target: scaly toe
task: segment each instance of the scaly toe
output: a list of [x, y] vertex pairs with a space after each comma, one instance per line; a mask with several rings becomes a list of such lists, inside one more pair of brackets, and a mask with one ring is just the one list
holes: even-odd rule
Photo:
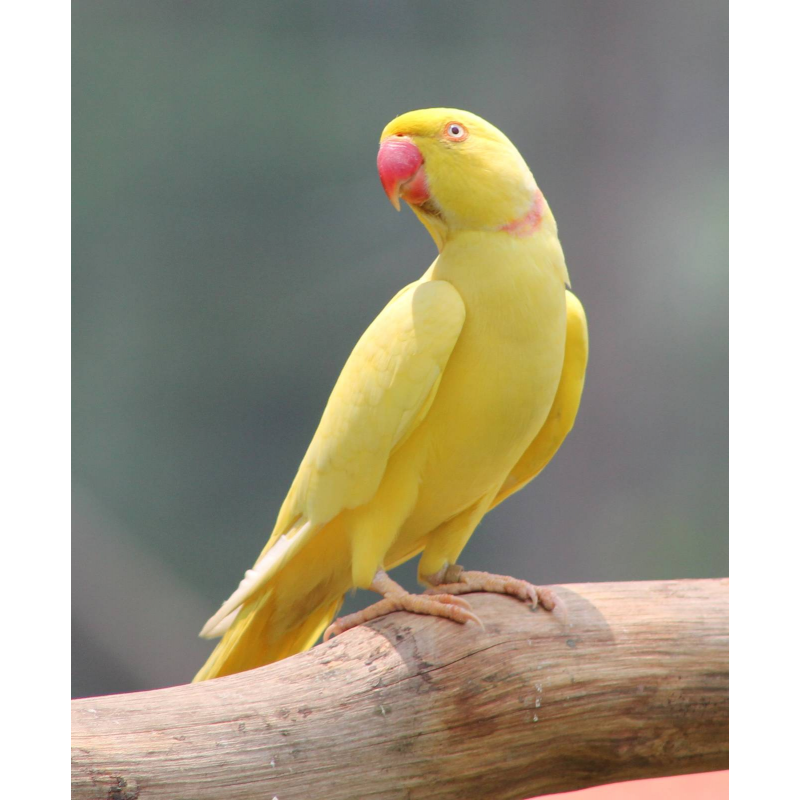
[[503, 594], [515, 597], [524, 602], [529, 603], [535, 608], [539, 605], [549, 611], [556, 610], [558, 616], [564, 616], [562, 606], [553, 590], [536, 586], [526, 581], [507, 576], [475, 571], [463, 571], [460, 576], [460, 580], [456, 583], [439, 584], [427, 590], [425, 594], [430, 594], [442, 592], [452, 595], [458, 595], [470, 592], [485, 592]]
[[362, 610], [335, 620], [323, 633], [323, 642], [327, 642], [332, 637], [377, 618], [393, 612], [403, 610], [413, 613], [442, 617], [461, 624], [474, 622], [484, 629], [482, 621], [472, 611], [469, 602], [464, 599], [447, 594], [439, 593], [432, 595], [416, 595], [406, 594], [385, 598]]
[[336, 620], [326, 629], [323, 635], [323, 642], [327, 642], [331, 636], [336, 636], [346, 631], [363, 624], [371, 620], [403, 608], [396, 599], [384, 599], [375, 603], [367, 608], [355, 613], [347, 615]]

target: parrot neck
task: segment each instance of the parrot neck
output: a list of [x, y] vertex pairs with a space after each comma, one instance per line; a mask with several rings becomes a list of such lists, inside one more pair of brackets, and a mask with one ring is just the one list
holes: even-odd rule
[[541, 227], [544, 220], [545, 214], [549, 209], [541, 191], [537, 188], [534, 194], [529, 210], [523, 215], [499, 227], [499, 230], [517, 237], [528, 237], [534, 234]]
[[570, 281], [563, 252], [557, 233], [556, 222], [545, 200], [541, 196], [541, 213], [537, 209], [535, 219], [523, 217], [519, 221], [494, 230], [446, 230], [439, 256], [432, 266], [432, 279], [453, 280], [462, 270], [462, 265], [469, 263], [477, 273], [491, 275], [500, 265], [505, 268], [512, 264], [533, 265], [538, 269], [560, 276], [561, 283], [570, 286]]
[[471, 228], [452, 227], [432, 200], [419, 205], [409, 204], [411, 208], [433, 239], [440, 253], [444, 250], [445, 246], [456, 237], [470, 233], [495, 233], [516, 239], [525, 239], [540, 233], [557, 235], [556, 223], [548, 204], [541, 191], [536, 187], [530, 205], [522, 215], [504, 224], [485, 227]]

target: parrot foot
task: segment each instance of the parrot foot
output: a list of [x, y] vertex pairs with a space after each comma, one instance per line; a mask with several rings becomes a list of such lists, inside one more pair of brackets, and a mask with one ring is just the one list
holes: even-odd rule
[[362, 610], [335, 620], [326, 630], [323, 636], [323, 642], [350, 629], [382, 616], [397, 611], [406, 611], [419, 614], [443, 617], [462, 624], [472, 621], [483, 627], [481, 620], [472, 612], [470, 604], [465, 600], [447, 593], [433, 593], [427, 592], [423, 595], [414, 595], [409, 593], [389, 577], [380, 569], [369, 588], [383, 595], [384, 599]]
[[524, 580], [480, 571], [465, 571], [460, 565], [449, 565], [432, 576], [427, 576], [426, 581], [432, 585], [425, 594], [444, 592], [451, 595], [457, 595], [472, 592], [489, 592], [513, 596], [535, 607], [540, 605], [547, 611], [558, 610], [563, 615], [562, 604], [553, 590], [545, 587], [538, 587]]

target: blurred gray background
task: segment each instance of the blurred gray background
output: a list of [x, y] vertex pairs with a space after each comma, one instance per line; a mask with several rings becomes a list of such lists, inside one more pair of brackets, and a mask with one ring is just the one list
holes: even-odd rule
[[[727, 574], [727, 6], [722, 0], [570, 0], [527, 2], [87, 2], [73, 2], [73, 420], [74, 424], [73, 695], [79, 696], [150, 688], [189, 681], [212, 647], [196, 634], [260, 552], [343, 362], [362, 331], [398, 289], [420, 275], [436, 255], [434, 244], [408, 209], [396, 215], [382, 192], [374, 165], [379, 134], [391, 117], [411, 109], [441, 105], [470, 109], [498, 125], [522, 151], [556, 214], [573, 284], [588, 313], [591, 349], [585, 396], [575, 430], [541, 477], [486, 518], [462, 555], [464, 564], [546, 583], [716, 576]], [[415, 585], [414, 563], [396, 573], [409, 589]], [[375, 599], [360, 592], [346, 610]]]

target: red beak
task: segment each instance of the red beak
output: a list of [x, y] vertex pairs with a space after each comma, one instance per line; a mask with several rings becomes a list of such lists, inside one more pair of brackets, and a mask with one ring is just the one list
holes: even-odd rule
[[424, 160], [420, 151], [410, 138], [402, 136], [389, 136], [381, 143], [377, 158], [378, 171], [383, 188], [395, 208], [400, 211], [399, 197], [402, 196], [408, 203], [421, 204], [430, 197], [423, 166]]

